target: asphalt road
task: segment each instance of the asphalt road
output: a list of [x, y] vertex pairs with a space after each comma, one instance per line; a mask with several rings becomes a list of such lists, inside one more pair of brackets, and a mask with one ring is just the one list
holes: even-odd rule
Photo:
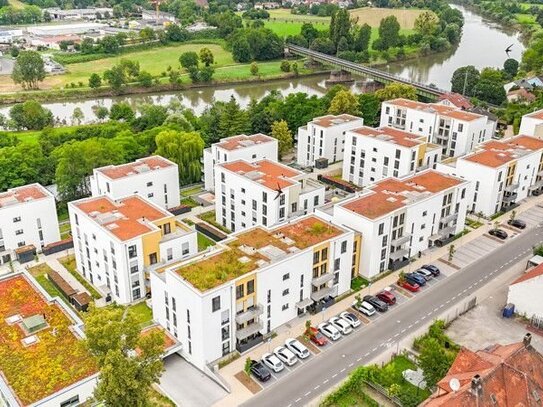
[[470, 296], [494, 277], [501, 274], [511, 266], [529, 256], [534, 245], [543, 244], [543, 231], [541, 227], [536, 227], [520, 234], [504, 244], [496, 250], [436, 284], [429, 290], [416, 296], [400, 307], [392, 309], [375, 322], [343, 338], [328, 351], [313, 357], [301, 368], [297, 369], [286, 378], [260, 392], [242, 406], [276, 407], [302, 406], [344, 379], [356, 366], [366, 364], [417, 329], [419, 325], [433, 319], [447, 309]]

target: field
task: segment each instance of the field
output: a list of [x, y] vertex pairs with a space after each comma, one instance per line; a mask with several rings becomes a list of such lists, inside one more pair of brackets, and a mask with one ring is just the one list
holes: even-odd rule
[[[300, 34], [302, 25], [308, 21], [302, 21], [298, 20], [290, 21], [268, 20], [264, 22], [266, 28], [268, 28], [274, 32], [281, 37], [291, 36]], [[329, 21], [321, 22], [312, 22], [310, 21], [317, 30], [321, 31], [325, 30], [329, 28]]]
[[352, 17], [358, 18], [358, 24], [362, 25], [366, 23], [372, 27], [378, 27], [382, 19], [393, 14], [397, 18], [401, 28], [412, 30], [414, 27], [414, 23], [417, 17], [426, 10], [410, 9], [397, 9], [375, 8], [361, 8], [349, 11]]
[[273, 10], [268, 10], [270, 16], [270, 20], [285, 21], [292, 21], [318, 23], [329, 23], [331, 17], [322, 17], [311, 15], [302, 15], [292, 14], [289, 9], [277, 9]]

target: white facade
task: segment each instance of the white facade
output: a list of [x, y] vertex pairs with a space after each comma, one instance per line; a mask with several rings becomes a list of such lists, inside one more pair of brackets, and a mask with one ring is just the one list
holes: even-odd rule
[[83, 23], [50, 25], [43, 25], [27, 27], [26, 29], [28, 33], [39, 36], [65, 35], [72, 34], [83, 34], [89, 32], [102, 32], [107, 26], [107, 24], [91, 22], [87, 22]]
[[486, 116], [464, 111], [455, 107], [446, 106], [441, 104], [428, 104], [405, 99], [395, 99], [382, 103], [380, 126], [387, 126], [396, 128], [426, 137], [428, 142], [440, 145], [444, 156], [457, 157], [468, 153], [479, 144], [492, 138], [495, 130], [495, 122], [489, 120]]
[[180, 205], [178, 165], [160, 156], [152, 156], [136, 160], [131, 163], [119, 165], [112, 165], [95, 169], [91, 178], [91, 191], [93, 197], [105, 195], [115, 200], [134, 194], [138, 194], [164, 209], [173, 208]]
[[346, 225], [362, 235], [359, 274], [367, 278], [371, 278], [389, 269], [395, 270], [408, 264], [410, 258], [415, 256], [432, 246], [444, 244], [452, 237], [463, 230], [467, 208], [471, 198], [471, 186], [468, 181], [445, 175], [433, 170], [427, 170], [412, 176], [401, 179], [390, 178], [380, 181], [362, 192], [359, 196], [337, 204], [330, 210], [318, 209], [316, 213], [340, 225]]
[[52, 194], [39, 184], [30, 184], [25, 186], [14, 188], [0, 194], [0, 263], [5, 263], [14, 258], [14, 251], [18, 248], [25, 246], [32, 245], [39, 251], [46, 245], [60, 240], [60, 235], [55, 200]]
[[203, 166], [205, 189], [209, 191], [214, 191], [215, 165], [239, 160], [243, 160], [249, 162], [254, 162], [266, 159], [272, 161], [277, 161], [278, 157], [278, 143], [277, 139], [261, 134], [248, 135], [239, 135], [221, 139], [220, 142], [212, 144], [209, 148], [205, 149], [203, 155]]
[[255, 225], [272, 226], [285, 221], [292, 217], [313, 212], [314, 208], [324, 204], [325, 194], [325, 187], [305, 174], [289, 167], [269, 160], [263, 160], [253, 163], [242, 161], [237, 161], [215, 166], [215, 208], [217, 221], [233, 232], [242, 230]]
[[315, 118], [306, 125], [298, 129], [297, 138], [297, 163], [301, 166], [314, 166], [317, 159], [321, 158], [325, 158], [331, 163], [342, 160], [344, 151], [345, 135], [348, 130], [354, 129], [363, 125], [363, 119], [359, 117], [346, 114], [336, 116], [330, 115]]
[[512, 208], [518, 202], [535, 192], [540, 193], [543, 189], [543, 141], [529, 136], [518, 136], [513, 138], [500, 141], [491, 140], [481, 145], [477, 151], [464, 157], [438, 164], [436, 168], [440, 172], [460, 177], [472, 181], [474, 188], [473, 200], [469, 206], [468, 210], [475, 213], [481, 212], [484, 216], [490, 216], [498, 212]]
[[344, 180], [360, 186], [366, 186], [390, 176], [397, 177], [403, 177], [427, 168], [433, 168], [440, 159], [441, 155], [441, 147], [427, 142], [425, 137], [389, 127], [372, 128], [364, 126], [347, 132], [345, 138], [345, 147], [342, 176]]
[[519, 134], [531, 136], [539, 138], [543, 138], [543, 110], [540, 110], [523, 116], [520, 124]]
[[[314, 216], [297, 219], [289, 224], [272, 229], [258, 227], [235, 235], [220, 244], [216, 250], [179, 266], [151, 274], [153, 317], [183, 344], [183, 356], [190, 362], [202, 369], [236, 349], [243, 351], [261, 342], [262, 337], [306, 311], [307, 307], [318, 306], [319, 301], [325, 297], [341, 295], [350, 289], [351, 273], [355, 240], [354, 232], [327, 223]], [[210, 285], [198, 286], [204, 275], [214, 276], [220, 268], [224, 270], [223, 262], [236, 268], [235, 262], [247, 265], [247, 271], [236, 276], [228, 276], [222, 281], [217, 281]], [[323, 234], [310, 242], [305, 242], [303, 234], [322, 228]]]
[[152, 269], [173, 262], [191, 257], [197, 253], [197, 235], [195, 231], [176, 221], [173, 215], [137, 195], [134, 195], [115, 201], [105, 196], [74, 201], [68, 204], [73, 237], [77, 271], [81, 274], [104, 294], [111, 293], [112, 300], [122, 304], [132, 303], [144, 297], [149, 288], [149, 282], [146, 273]]
[[527, 271], [509, 286], [507, 302], [515, 305], [515, 313], [530, 318], [533, 316], [539, 317], [543, 317], [543, 301], [541, 301], [541, 294], [543, 291], [543, 265], [540, 265]]

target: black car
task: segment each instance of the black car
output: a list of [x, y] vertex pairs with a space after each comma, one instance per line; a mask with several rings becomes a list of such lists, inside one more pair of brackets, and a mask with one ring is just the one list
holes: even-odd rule
[[374, 296], [370, 295], [366, 295], [363, 299], [363, 301], [365, 301], [372, 305], [377, 311], [382, 312], [386, 312], [388, 309], [388, 305], [383, 301]]
[[526, 227], [526, 223], [523, 221], [519, 219], [513, 219], [508, 221], [508, 224], [514, 227], [521, 229], [525, 229]]
[[422, 286], [426, 285], [426, 278], [421, 275], [414, 273], [406, 273], [405, 276], [406, 279], [411, 280], [412, 280], [420, 286], [422, 287]]
[[440, 275], [440, 271], [439, 268], [433, 265], [425, 264], [427, 265], [423, 265], [421, 268], [425, 269], [431, 272], [434, 277], [438, 276]]
[[508, 236], [508, 235], [504, 230], [500, 229], [493, 229], [489, 231], [489, 234], [498, 238], [502, 240], [505, 240]]
[[263, 382], [267, 381], [271, 378], [271, 374], [269, 370], [265, 367], [263, 363], [256, 361], [253, 360], [251, 363], [251, 373], [259, 380]]

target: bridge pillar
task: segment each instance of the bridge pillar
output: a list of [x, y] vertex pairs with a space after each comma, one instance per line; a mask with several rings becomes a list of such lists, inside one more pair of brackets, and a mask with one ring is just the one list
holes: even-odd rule
[[330, 77], [326, 82], [326, 84], [351, 83], [355, 82], [354, 81], [350, 72], [342, 70], [335, 70], [330, 72]]

